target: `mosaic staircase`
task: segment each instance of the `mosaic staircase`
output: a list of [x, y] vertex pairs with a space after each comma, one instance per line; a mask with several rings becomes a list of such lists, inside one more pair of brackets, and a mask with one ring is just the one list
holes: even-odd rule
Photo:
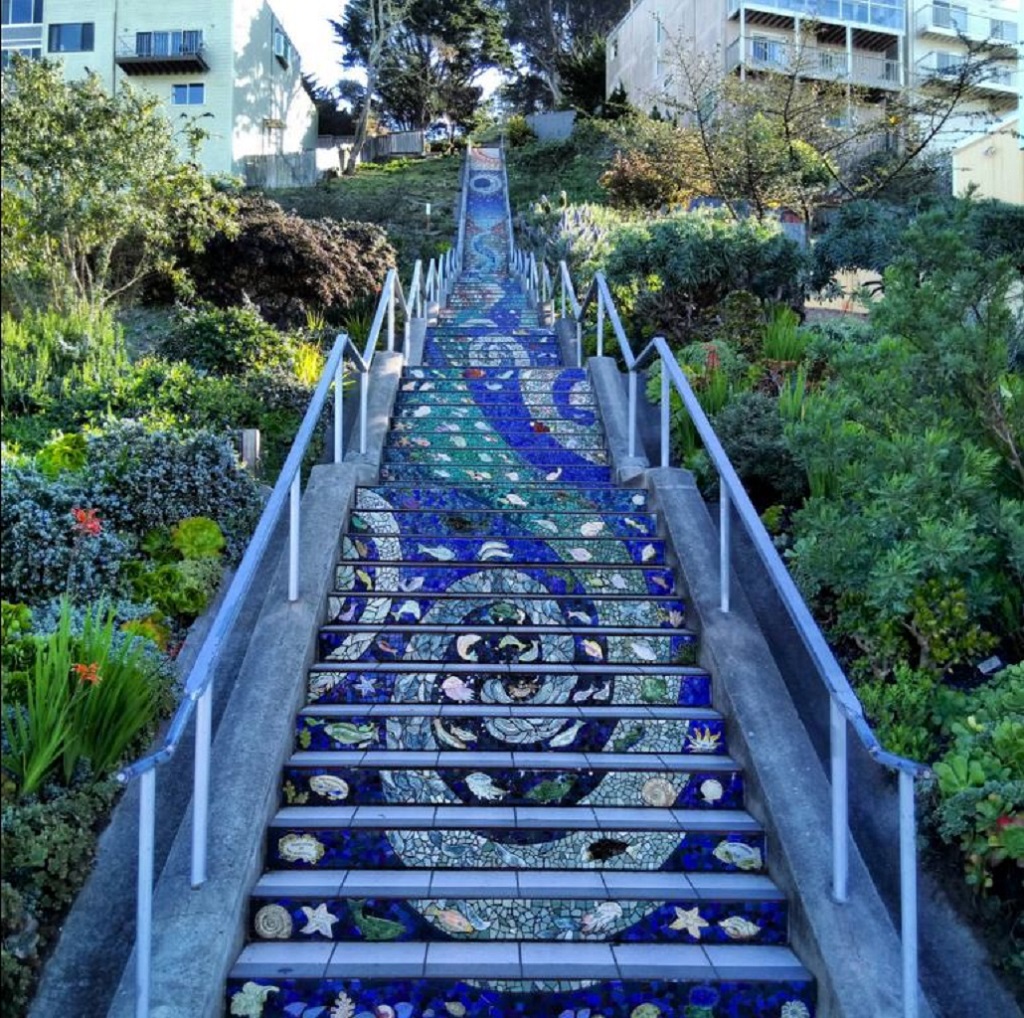
[[723, 718], [711, 705], [711, 677], [697, 665], [697, 641], [644, 491], [615, 487], [587, 373], [558, 366], [557, 344], [504, 271], [506, 240], [500, 166], [476, 153], [470, 176], [468, 267], [425, 342], [424, 365], [405, 369], [378, 485], [357, 490], [303, 711], [296, 718], [294, 751], [282, 776], [281, 805], [266, 835], [266, 871], [251, 894], [248, 942], [231, 973], [227, 990], [230, 1015], [308, 1018], [713, 1018], [729, 1015], [804, 1018], [814, 1013], [814, 982], [787, 945], [788, 903], [765, 873], [768, 848], [762, 827], [744, 810], [744, 776], [728, 751]]

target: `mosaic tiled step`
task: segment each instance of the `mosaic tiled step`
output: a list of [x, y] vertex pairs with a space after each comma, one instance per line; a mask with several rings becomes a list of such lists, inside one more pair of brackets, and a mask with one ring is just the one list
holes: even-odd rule
[[[475, 443], [480, 441], [480, 436], [496, 435], [507, 444], [515, 445], [523, 441], [534, 441], [538, 435], [550, 435], [554, 441], [567, 445], [580, 439], [589, 447], [605, 447], [603, 433], [598, 426], [596, 414], [591, 410], [592, 420], [587, 423], [561, 417], [535, 418], [528, 415], [491, 421], [480, 407], [474, 412], [470, 411], [448, 416], [432, 412], [430, 416], [421, 419], [407, 416], [393, 422], [389, 439], [411, 433], [431, 441], [437, 436], [462, 434]], [[467, 408], [456, 407], [461, 412]]]
[[660, 538], [554, 536], [542, 538], [518, 537], [486, 540], [460, 532], [456, 535], [445, 534], [432, 541], [367, 533], [343, 538], [341, 544], [342, 560], [460, 563], [465, 562], [513, 563], [518, 567], [531, 564], [556, 564], [569, 563], [611, 566], [625, 564], [660, 566], [665, 563], [665, 542]]
[[481, 464], [479, 468], [448, 465], [403, 464], [385, 464], [380, 471], [381, 481], [426, 482], [447, 482], [457, 484], [475, 481], [482, 482], [501, 482], [519, 484], [551, 484], [558, 482], [567, 485], [592, 486], [611, 486], [612, 480], [609, 468], [597, 466], [558, 466], [549, 470], [545, 468], [518, 467], [509, 469]]
[[[552, 403], [564, 411], [567, 406], [588, 408], [593, 410], [595, 406], [592, 393], [584, 383], [563, 384], [558, 377], [548, 383], [532, 382], [525, 388], [503, 380], [498, 380], [467, 384], [426, 381], [414, 383], [419, 388], [399, 390], [397, 405], [503, 405], [509, 403], [525, 403], [529, 405]], [[556, 402], [561, 396], [561, 403]]]
[[417, 802], [438, 805], [464, 803], [484, 805], [495, 801], [507, 806], [527, 806], [546, 801], [592, 806], [706, 809], [737, 809], [743, 806], [743, 781], [735, 763], [726, 757], [672, 759], [673, 768], [657, 754], [628, 754], [630, 769], [620, 767], [622, 754], [591, 754], [592, 764], [584, 770], [561, 768], [544, 753], [516, 753], [530, 760], [517, 762], [510, 752], [472, 753], [472, 764], [462, 763], [465, 752], [389, 751], [348, 752], [300, 751], [294, 754], [284, 770], [282, 801], [286, 805], [375, 804], [398, 801], [411, 791], [418, 795]]
[[436, 562], [381, 563], [363, 560], [340, 565], [336, 572], [335, 589], [401, 595], [413, 593], [425, 594], [464, 590], [470, 592], [510, 595], [537, 593], [587, 595], [603, 593], [672, 594], [675, 589], [675, 577], [671, 570], [628, 564], [609, 566], [585, 566], [574, 562], [552, 563], [534, 566], [510, 566], [494, 562], [480, 562], [470, 565], [452, 565]]
[[491, 462], [540, 464], [582, 460], [606, 465], [608, 457], [604, 443], [594, 431], [578, 429], [554, 433], [548, 426], [532, 421], [525, 427], [521, 426], [510, 431], [503, 428], [499, 431], [489, 424], [484, 430], [476, 428], [459, 429], [450, 424], [425, 436], [421, 431], [413, 435], [401, 432], [388, 437], [385, 456], [414, 459], [420, 456], [428, 457], [438, 454], [456, 459], [472, 459], [479, 462], [481, 456], [492, 456]]
[[326, 623], [335, 625], [354, 624], [372, 617], [377, 625], [413, 621], [451, 620], [453, 614], [472, 620], [473, 625], [506, 626], [510, 623], [530, 621], [540, 625], [563, 627], [580, 624], [672, 629], [685, 629], [686, 618], [685, 604], [678, 598], [597, 597], [593, 596], [534, 594], [498, 599], [491, 593], [473, 593], [449, 592], [425, 595], [419, 593], [394, 597], [391, 604], [382, 605], [380, 594], [355, 594], [339, 591], [329, 595]]
[[[322, 705], [304, 708], [296, 718], [296, 743], [301, 749], [323, 751], [391, 750], [464, 755], [475, 760], [482, 754], [510, 754], [515, 750], [519, 765], [528, 766], [519, 754], [557, 753], [560, 767], [587, 766], [587, 761], [575, 758], [586, 752], [591, 760], [601, 755], [619, 757], [617, 762], [630, 768], [634, 764], [621, 756], [636, 757], [640, 767], [658, 766], [656, 760], [643, 759], [645, 754], [672, 754], [702, 758], [725, 756], [724, 724], [720, 716], [700, 709], [664, 707], [657, 711], [633, 710], [634, 717], [621, 717], [630, 710], [624, 707], [587, 708], [530, 706], [515, 702], [517, 688], [527, 696], [537, 695], [538, 683], [520, 679], [493, 682], [507, 696], [506, 704], [463, 705], [407, 704], [366, 708]], [[543, 802], [565, 802], [582, 794], [589, 781], [561, 783], [565, 787], [546, 789]], [[640, 805], [672, 805], [665, 801], [636, 802]], [[613, 760], [605, 759], [601, 766], [612, 767]], [[668, 798], [667, 789], [660, 789], [659, 796]], [[531, 766], [544, 764], [542, 759], [532, 761]], [[499, 767], [502, 759], [487, 763]], [[720, 766], [735, 769], [731, 761]]]
[[[453, 663], [425, 675], [421, 665], [406, 662], [364, 663], [355, 671], [347, 665], [322, 662], [315, 665], [308, 675], [307, 700], [310, 704], [454, 704], [508, 701], [504, 686], [522, 676], [531, 684], [537, 672], [524, 665], [485, 665]], [[679, 705], [689, 707], [707, 707], [711, 702], [711, 677], [700, 668], [689, 666], [660, 667], [636, 666], [611, 673], [603, 666], [545, 663], [544, 679], [565, 683], [567, 700], [574, 705], [607, 703], [620, 707], [646, 705]], [[524, 700], [530, 703], [536, 696]]]
[[341, 941], [548, 941], [581, 940], [610, 943], [785, 944], [788, 930], [788, 908], [782, 894], [763, 878], [737, 878], [732, 874], [692, 874], [699, 882], [703, 877], [719, 893], [699, 896], [689, 879], [678, 874], [650, 874], [645, 881], [622, 879], [623, 889], [610, 894], [600, 874], [548, 873], [546, 880], [526, 881], [522, 887], [514, 874], [463, 873], [415, 871], [389, 883], [386, 873], [374, 888], [362, 872], [350, 871], [333, 880], [302, 880], [314, 874], [281, 872], [257, 885], [250, 900], [249, 935], [254, 941], [289, 940], [304, 942]]
[[508, 344], [501, 348], [496, 343], [492, 350], [483, 353], [475, 347], [439, 346], [426, 342], [424, 357], [438, 363], [456, 365], [472, 364], [486, 366], [514, 365], [553, 366], [560, 362], [560, 355], [556, 349], [538, 349], [520, 344]]
[[556, 630], [535, 625], [514, 626], [503, 629], [482, 627], [474, 633], [463, 626], [417, 624], [390, 625], [383, 631], [379, 625], [333, 627], [320, 627], [317, 650], [321, 659], [328, 661], [419, 661], [427, 663], [461, 662], [470, 663], [523, 663], [543, 667], [547, 662], [620, 664], [669, 663], [693, 665], [696, 660], [696, 636], [680, 630], [666, 636], [664, 630], [601, 626]]
[[550, 439], [547, 448], [538, 448], [534, 445], [525, 443], [517, 447], [501, 447], [495, 443], [482, 443], [471, 446], [440, 448], [433, 442], [428, 446], [411, 442], [404, 444], [400, 440], [387, 443], [384, 452], [384, 464], [416, 463], [445, 465], [449, 464], [491, 467], [507, 467], [526, 466], [555, 468], [562, 465], [607, 465], [610, 461], [605, 449], [588, 443], [584, 448], [572, 449]]
[[502, 426], [509, 421], [569, 421], [577, 425], [594, 426], [598, 420], [596, 408], [588, 405], [564, 404], [559, 405], [551, 401], [524, 403], [481, 404], [465, 396], [458, 396], [458, 402], [431, 402], [418, 399], [406, 399], [400, 394], [395, 404], [394, 415], [401, 420], [411, 419], [429, 430], [429, 425], [441, 421], [463, 422], [479, 420], [502, 421]]
[[361, 509], [351, 514], [349, 522], [350, 531], [358, 535], [369, 533], [374, 535], [435, 536], [441, 533], [485, 537], [554, 537], [584, 537], [605, 534], [623, 538], [647, 538], [657, 536], [657, 519], [652, 513], [611, 513], [603, 514], [571, 512], [488, 511], [478, 510], [435, 512], [420, 510], [377, 510]]
[[542, 488], [522, 490], [520, 486], [508, 484], [426, 487], [396, 484], [385, 486], [371, 486], [356, 488], [356, 509], [378, 509], [388, 506], [398, 509], [457, 511], [479, 509], [534, 509], [542, 511], [616, 512], [629, 513], [646, 511], [649, 505], [647, 493], [636, 489], [609, 488], [595, 491]]
[[765, 837], [757, 822], [742, 810], [694, 810], [585, 806], [447, 806], [386, 804], [369, 806], [300, 806], [280, 808], [267, 830], [267, 865], [280, 869], [343, 868], [463, 868], [469, 863], [480, 869], [613, 869], [700, 872], [762, 872], [765, 864]]
[[[512, 337], [519, 340], [538, 340], [548, 344], [556, 335], [548, 326], [516, 323], [510, 326], [502, 327], [495, 324], [469, 324], [465, 322], [448, 322], [440, 321], [428, 328], [427, 338], [440, 340], [457, 339], [468, 341], [475, 338], [486, 339]], [[444, 368], [444, 366], [426, 364], [425, 367]], [[533, 371], [539, 369], [526, 367], [524, 371]]]
[[[788, 947], [751, 945], [525, 943], [521, 946], [503, 943], [312, 943], [300, 945], [268, 942], [247, 945], [231, 972], [227, 989], [229, 1006], [237, 1014], [258, 1013], [264, 1018], [327, 1015], [331, 1009], [360, 1018], [388, 1015], [404, 1018], [457, 1015], [461, 1018], [564, 1018], [590, 1015], [594, 1018], [714, 1018], [719, 1015], [809, 1018], [815, 1013], [813, 979]], [[353, 973], [370, 973], [370, 978], [353, 978]]]

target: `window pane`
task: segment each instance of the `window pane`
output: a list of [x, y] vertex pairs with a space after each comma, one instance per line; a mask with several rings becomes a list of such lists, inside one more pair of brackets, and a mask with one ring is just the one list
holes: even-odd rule
[[172, 104], [181, 105], [187, 104], [188, 100], [188, 86], [184, 85], [174, 85], [172, 89]]

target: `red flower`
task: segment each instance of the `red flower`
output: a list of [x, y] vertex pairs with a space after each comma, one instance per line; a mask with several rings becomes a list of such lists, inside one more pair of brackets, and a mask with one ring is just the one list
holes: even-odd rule
[[101, 677], [98, 671], [98, 664], [95, 662], [88, 664], [77, 663], [72, 666], [72, 669], [80, 681], [92, 685], [96, 685], [101, 681]]
[[708, 371], [714, 371], [718, 369], [721, 363], [719, 355], [717, 351], [711, 344], [707, 345], [706, 364]]
[[76, 507], [71, 510], [74, 521], [74, 527], [77, 533], [89, 536], [98, 536], [102, 530], [102, 524], [95, 509], [84, 509]]

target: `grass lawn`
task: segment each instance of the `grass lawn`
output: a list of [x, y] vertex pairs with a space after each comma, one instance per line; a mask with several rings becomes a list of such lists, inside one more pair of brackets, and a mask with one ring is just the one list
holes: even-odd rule
[[[267, 192], [268, 197], [305, 218], [329, 218], [376, 223], [384, 228], [397, 251], [402, 281], [408, 285], [416, 258], [425, 262], [449, 249], [455, 235], [461, 154], [450, 156], [433, 156], [422, 159], [398, 159], [385, 164], [363, 164], [354, 176], [329, 180], [310, 188], [279, 189]], [[426, 215], [425, 203], [430, 203], [430, 217]]]

